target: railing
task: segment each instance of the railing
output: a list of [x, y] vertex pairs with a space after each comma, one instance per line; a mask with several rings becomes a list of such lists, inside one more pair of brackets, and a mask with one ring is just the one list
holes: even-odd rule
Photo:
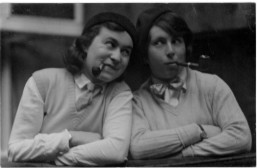
[[[130, 160], [120, 165], [113, 165], [113, 167], [167, 167], [224, 167], [228, 166], [241, 167], [251, 167], [256, 166], [256, 153], [248, 153], [246, 154], [236, 155], [232, 156], [220, 157], [197, 157], [191, 158], [177, 159], [167, 158], [163, 159], [147, 160]], [[30, 162], [23, 163], [25, 162], [21, 163], [8, 162], [6, 158], [1, 158], [1, 167], [55, 167], [55, 165], [46, 163], [28, 163]]]
[[181, 167], [199, 167], [203, 166], [212, 167], [237, 166], [235, 167], [248, 166], [256, 166], [256, 154], [254, 153], [249, 153], [245, 154], [231, 156], [215, 157], [196, 157], [192, 158], [174, 159], [169, 158], [152, 160], [129, 160], [126, 166], [131, 167], [174, 167], [172, 166]]

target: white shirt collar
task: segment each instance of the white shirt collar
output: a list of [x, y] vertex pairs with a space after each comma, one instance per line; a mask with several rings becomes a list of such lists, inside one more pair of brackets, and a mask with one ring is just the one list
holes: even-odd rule
[[82, 72], [81, 74], [75, 75], [74, 78], [75, 82], [80, 89], [81, 89], [87, 85], [88, 83], [92, 83], [91, 82]]
[[[93, 83], [82, 73], [80, 74], [78, 74], [74, 76], [75, 83], [76, 83], [79, 88], [80, 89], [84, 88], [88, 83]], [[103, 93], [106, 87], [106, 84], [101, 85], [102, 89], [101, 88], [101, 93]]]
[[[182, 88], [186, 91], [187, 90], [186, 83], [187, 79], [186, 81], [187, 77], [187, 68], [182, 68], [181, 72], [178, 74], [178, 76], [181, 80], [182, 82], [183, 80], [183, 84]], [[151, 81], [154, 83], [159, 83], [160, 81], [160, 80], [152, 76], [151, 79], [152, 77]]]
[[187, 68], [183, 68], [179, 75], [179, 78], [183, 81], [183, 85], [182, 88], [186, 90], [187, 90], [187, 88], [186, 84], [187, 80], [186, 81], [187, 77]]

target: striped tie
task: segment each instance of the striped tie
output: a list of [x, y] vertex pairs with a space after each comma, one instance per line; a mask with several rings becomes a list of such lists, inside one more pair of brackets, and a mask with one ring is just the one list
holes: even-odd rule
[[91, 104], [93, 97], [95, 97], [97, 94], [101, 92], [102, 88], [101, 86], [93, 84], [94, 83], [88, 83], [86, 86], [87, 88], [83, 93], [78, 99], [76, 103], [77, 111], [80, 111], [87, 106]]

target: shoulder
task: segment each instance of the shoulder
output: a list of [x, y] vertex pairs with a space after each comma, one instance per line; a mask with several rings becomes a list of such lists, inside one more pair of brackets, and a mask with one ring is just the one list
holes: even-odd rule
[[206, 87], [210, 87], [215, 86], [215, 83], [218, 82], [216, 81], [221, 79], [217, 76], [218, 75], [205, 73], [195, 70], [189, 70], [190, 82], [195, 81], [198, 86], [201, 85], [199, 86]]
[[32, 76], [35, 81], [37, 87], [40, 93], [43, 98], [45, 97], [48, 89], [54, 86], [55, 86], [55, 88], [60, 86], [60, 84], [58, 83], [62, 82], [62, 84], [67, 83], [63, 81], [66, 80], [70, 80], [71, 75], [66, 69], [62, 68], [48, 68], [40, 70], [34, 72], [32, 75]]
[[196, 83], [197, 86], [201, 88], [198, 88], [204, 91], [211, 91], [213, 92], [219, 90], [230, 91], [230, 90], [229, 86], [225, 83], [223, 79], [222, 79], [218, 76], [214, 74], [203, 73], [195, 70], [191, 70], [190, 75], [192, 79], [191, 80], [191, 81], [195, 79]]
[[149, 79], [147, 79], [140, 87], [139, 89], [133, 92], [133, 101], [136, 102], [142, 102], [140, 101], [145, 100], [151, 96], [151, 94], [148, 88], [149, 84]]
[[195, 70], [191, 70], [190, 75], [194, 77], [195, 77], [196, 81], [202, 83], [211, 84], [219, 79], [219, 77], [217, 75], [213, 74], [205, 73]]
[[129, 86], [123, 81], [119, 81], [121, 82], [112, 82], [107, 84], [106, 86], [106, 90], [107, 94], [111, 94], [115, 96], [116, 95], [123, 92], [131, 92], [131, 90]]
[[39, 70], [34, 72], [33, 75], [33, 77], [37, 77], [48, 78], [55, 77], [61, 75], [65, 75], [69, 72], [66, 69], [62, 68], [47, 68], [45, 69]]
[[48, 82], [61, 81], [65, 79], [69, 79], [72, 75], [71, 73], [64, 68], [47, 68], [45, 69], [39, 70], [34, 72], [32, 75], [36, 82], [36, 83], [41, 82], [41, 83], [44, 82], [42, 83]]

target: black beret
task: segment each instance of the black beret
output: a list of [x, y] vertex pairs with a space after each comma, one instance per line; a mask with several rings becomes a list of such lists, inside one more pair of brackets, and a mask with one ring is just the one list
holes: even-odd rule
[[106, 22], [113, 22], [119, 25], [125, 29], [131, 37], [134, 45], [136, 44], [136, 31], [135, 27], [131, 21], [126, 17], [122, 15], [116, 13], [110, 12], [104, 12], [97, 14], [89, 19], [85, 26], [83, 30], [82, 35], [84, 34], [86, 30], [90, 29], [92, 26]]
[[137, 31], [138, 45], [139, 48], [138, 49], [140, 53], [145, 55], [147, 53], [146, 50], [147, 40], [150, 29], [153, 25], [153, 24], [159, 17], [165, 13], [172, 12], [173, 12], [172, 10], [165, 6], [161, 6], [163, 7], [154, 7], [146, 10], [139, 15], [136, 26]]

